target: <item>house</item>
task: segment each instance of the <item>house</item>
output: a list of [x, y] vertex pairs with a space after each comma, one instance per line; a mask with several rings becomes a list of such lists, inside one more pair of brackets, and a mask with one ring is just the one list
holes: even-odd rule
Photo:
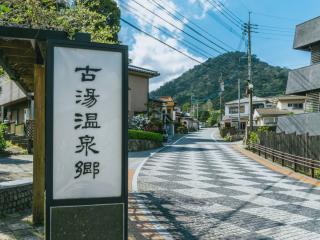
[[33, 106], [32, 96], [28, 97], [26, 92], [22, 88], [17, 85], [17, 83], [9, 79], [8, 75], [2, 75], [0, 78], [0, 104], [1, 108], [0, 115], [0, 122], [4, 122], [5, 119], [8, 122], [13, 122], [17, 124], [21, 124], [32, 118], [30, 109], [31, 110]]
[[292, 95], [285, 95], [283, 96], [278, 96], [274, 98], [273, 99], [273, 103], [276, 108], [280, 110], [289, 110], [287, 111], [294, 113], [292, 114], [297, 114], [304, 113], [305, 111], [306, 105], [306, 101], [307, 97], [306, 96]]
[[288, 77], [286, 90], [286, 94], [291, 95], [298, 95], [306, 97], [305, 110], [306, 113], [299, 114], [291, 116], [281, 117], [278, 119], [277, 132], [283, 132], [288, 134], [295, 133], [299, 134], [320, 135], [320, 60], [320, 17], [315, 18], [300, 24], [296, 26], [293, 48], [299, 50], [311, 52], [311, 65], [290, 71]]
[[[33, 97], [33, 93], [27, 93], [24, 88], [20, 86], [14, 81], [10, 80], [7, 75], [3, 75], [0, 79], [0, 104], [1, 108], [0, 115], [0, 122], [14, 123], [18, 125], [25, 124], [29, 120], [33, 120], [34, 104]], [[128, 94], [128, 112], [129, 118], [135, 114], [140, 113], [147, 113], [148, 109], [149, 85], [149, 79], [153, 77], [160, 76], [158, 72], [143, 68], [131, 65], [129, 65], [128, 70], [129, 75], [128, 78], [129, 91]]]
[[[239, 115], [238, 113], [239, 107], [239, 100], [234, 100], [225, 103], [225, 114], [221, 122], [222, 126], [227, 128], [230, 127], [235, 127], [237, 128], [239, 123], [238, 119]], [[244, 98], [240, 99], [240, 127], [241, 129], [245, 129], [249, 118], [250, 109], [249, 104], [249, 99], [247, 98]], [[262, 98], [254, 96], [253, 97], [252, 99], [253, 103], [253, 110], [261, 108], [265, 108], [270, 106], [270, 100], [267, 98]]]
[[169, 137], [173, 137], [175, 133], [174, 124], [175, 119], [176, 121], [176, 113], [175, 108], [176, 104], [171, 96], [161, 96], [159, 97], [154, 97], [149, 99], [149, 111], [148, 115], [150, 119], [159, 119], [163, 124], [169, 136]]
[[253, 116], [254, 125], [257, 126], [276, 126], [277, 124], [278, 117], [283, 116], [290, 114], [290, 111], [286, 110], [282, 110], [275, 108], [258, 108], [260, 109], [255, 109]]
[[160, 75], [158, 72], [143, 68], [131, 65], [130, 64], [128, 69], [129, 73], [128, 82], [129, 87], [128, 100], [128, 112], [129, 118], [135, 115], [136, 114], [142, 113], [147, 114], [148, 110], [149, 88], [149, 79]]

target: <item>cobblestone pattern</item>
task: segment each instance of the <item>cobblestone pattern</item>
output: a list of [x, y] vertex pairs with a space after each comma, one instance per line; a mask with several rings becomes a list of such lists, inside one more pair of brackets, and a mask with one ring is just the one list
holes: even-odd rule
[[230, 144], [220, 141], [214, 141], [210, 139], [211, 131], [205, 130], [200, 133], [194, 134], [152, 156], [143, 167], [138, 178], [139, 198], [157, 220], [161, 227], [170, 233], [173, 239], [277, 239], [281, 240], [302, 239], [320, 239], [320, 188], [305, 183], [275, 172], [240, 154], [233, 149]]
[[0, 185], [0, 215], [2, 215], [12, 213], [23, 210], [31, 208], [32, 202], [32, 183], [27, 183], [29, 184], [24, 184], [12, 186], [2, 187]]

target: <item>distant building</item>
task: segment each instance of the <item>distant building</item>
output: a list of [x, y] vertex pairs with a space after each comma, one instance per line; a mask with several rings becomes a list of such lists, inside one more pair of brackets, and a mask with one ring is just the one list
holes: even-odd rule
[[[225, 105], [225, 114], [223, 118], [222, 123], [223, 127], [238, 127], [238, 100], [232, 100], [234, 101], [226, 102]], [[240, 99], [240, 127], [241, 129], [245, 129], [249, 118], [250, 109], [249, 104], [249, 99], [247, 98], [242, 98], [244, 99]], [[267, 98], [262, 98], [254, 96], [253, 99], [253, 110], [261, 108], [271, 107], [271, 103], [269, 99]]]
[[298, 114], [303, 113], [306, 111], [306, 101], [307, 97], [306, 96], [292, 95], [286, 95], [282, 96], [274, 97], [272, 101], [275, 107], [280, 110], [286, 110], [294, 114]]
[[27, 94], [23, 91], [23, 89], [18, 86], [16, 82], [12, 81], [7, 75], [0, 76], [0, 105], [1, 109], [0, 114], [0, 122], [3, 122], [4, 120], [18, 124], [24, 123], [26, 121], [33, 117], [30, 115], [31, 105], [33, 102], [30, 97], [28, 100]]
[[129, 117], [131, 117], [136, 114], [142, 113], [147, 114], [148, 110], [149, 87], [149, 79], [160, 75], [158, 72], [143, 68], [134, 66], [133, 65], [129, 65], [129, 76], [128, 83], [129, 87], [128, 98], [128, 113]]
[[278, 118], [277, 132], [293, 133], [302, 134], [308, 133], [311, 135], [320, 135], [320, 17], [317, 17], [296, 26], [293, 48], [299, 50], [311, 52], [311, 65], [309, 66], [293, 70], [289, 72], [287, 85], [286, 94], [293, 94], [307, 97], [305, 105], [305, 109], [306, 113], [285, 117]]
[[259, 109], [255, 109], [253, 116], [254, 124], [256, 126], [277, 126], [278, 117], [283, 116], [290, 114], [291, 113], [287, 110], [282, 110], [275, 108], [261, 108]]
[[159, 97], [150, 98], [149, 101], [149, 112], [148, 114], [150, 119], [159, 119], [164, 125], [165, 129], [170, 137], [173, 137], [175, 133], [174, 124], [175, 119], [176, 121], [176, 104], [171, 96], [161, 96]]

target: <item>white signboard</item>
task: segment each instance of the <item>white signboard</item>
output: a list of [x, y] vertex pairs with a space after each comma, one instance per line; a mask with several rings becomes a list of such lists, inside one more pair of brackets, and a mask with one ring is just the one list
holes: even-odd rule
[[53, 79], [54, 84], [53, 99], [53, 200], [65, 199], [121, 197], [122, 175], [122, 71], [122, 56], [120, 52], [103, 51], [62, 47], [55, 46], [54, 53]]

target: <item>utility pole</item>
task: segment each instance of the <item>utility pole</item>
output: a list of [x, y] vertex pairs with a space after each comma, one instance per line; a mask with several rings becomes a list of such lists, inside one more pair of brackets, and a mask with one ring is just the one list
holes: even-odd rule
[[192, 118], [193, 104], [193, 95], [191, 95], [190, 109], [190, 115]]
[[240, 78], [238, 78], [238, 127], [239, 131], [241, 127], [241, 123], [240, 120], [241, 122], [240, 113], [240, 96], [241, 98], [240, 89]]
[[249, 96], [249, 127], [250, 133], [253, 129], [253, 104], [252, 100], [253, 94], [252, 73], [252, 67], [251, 48], [251, 37], [252, 29], [250, 29], [254, 26], [251, 23], [251, 12], [249, 12], [249, 17], [248, 24], [244, 24], [245, 32], [247, 32], [248, 36], [248, 53], [247, 51], [248, 57], [248, 83], [247, 92]]
[[220, 86], [220, 123], [222, 120], [222, 114], [223, 116], [222, 111], [222, 104], [223, 98], [224, 86], [224, 82], [222, 77], [222, 73], [221, 72], [219, 80]]
[[198, 112], [199, 107], [198, 100], [196, 106], [197, 110], [196, 108], [197, 112], [197, 120], [199, 120], [199, 110]]

